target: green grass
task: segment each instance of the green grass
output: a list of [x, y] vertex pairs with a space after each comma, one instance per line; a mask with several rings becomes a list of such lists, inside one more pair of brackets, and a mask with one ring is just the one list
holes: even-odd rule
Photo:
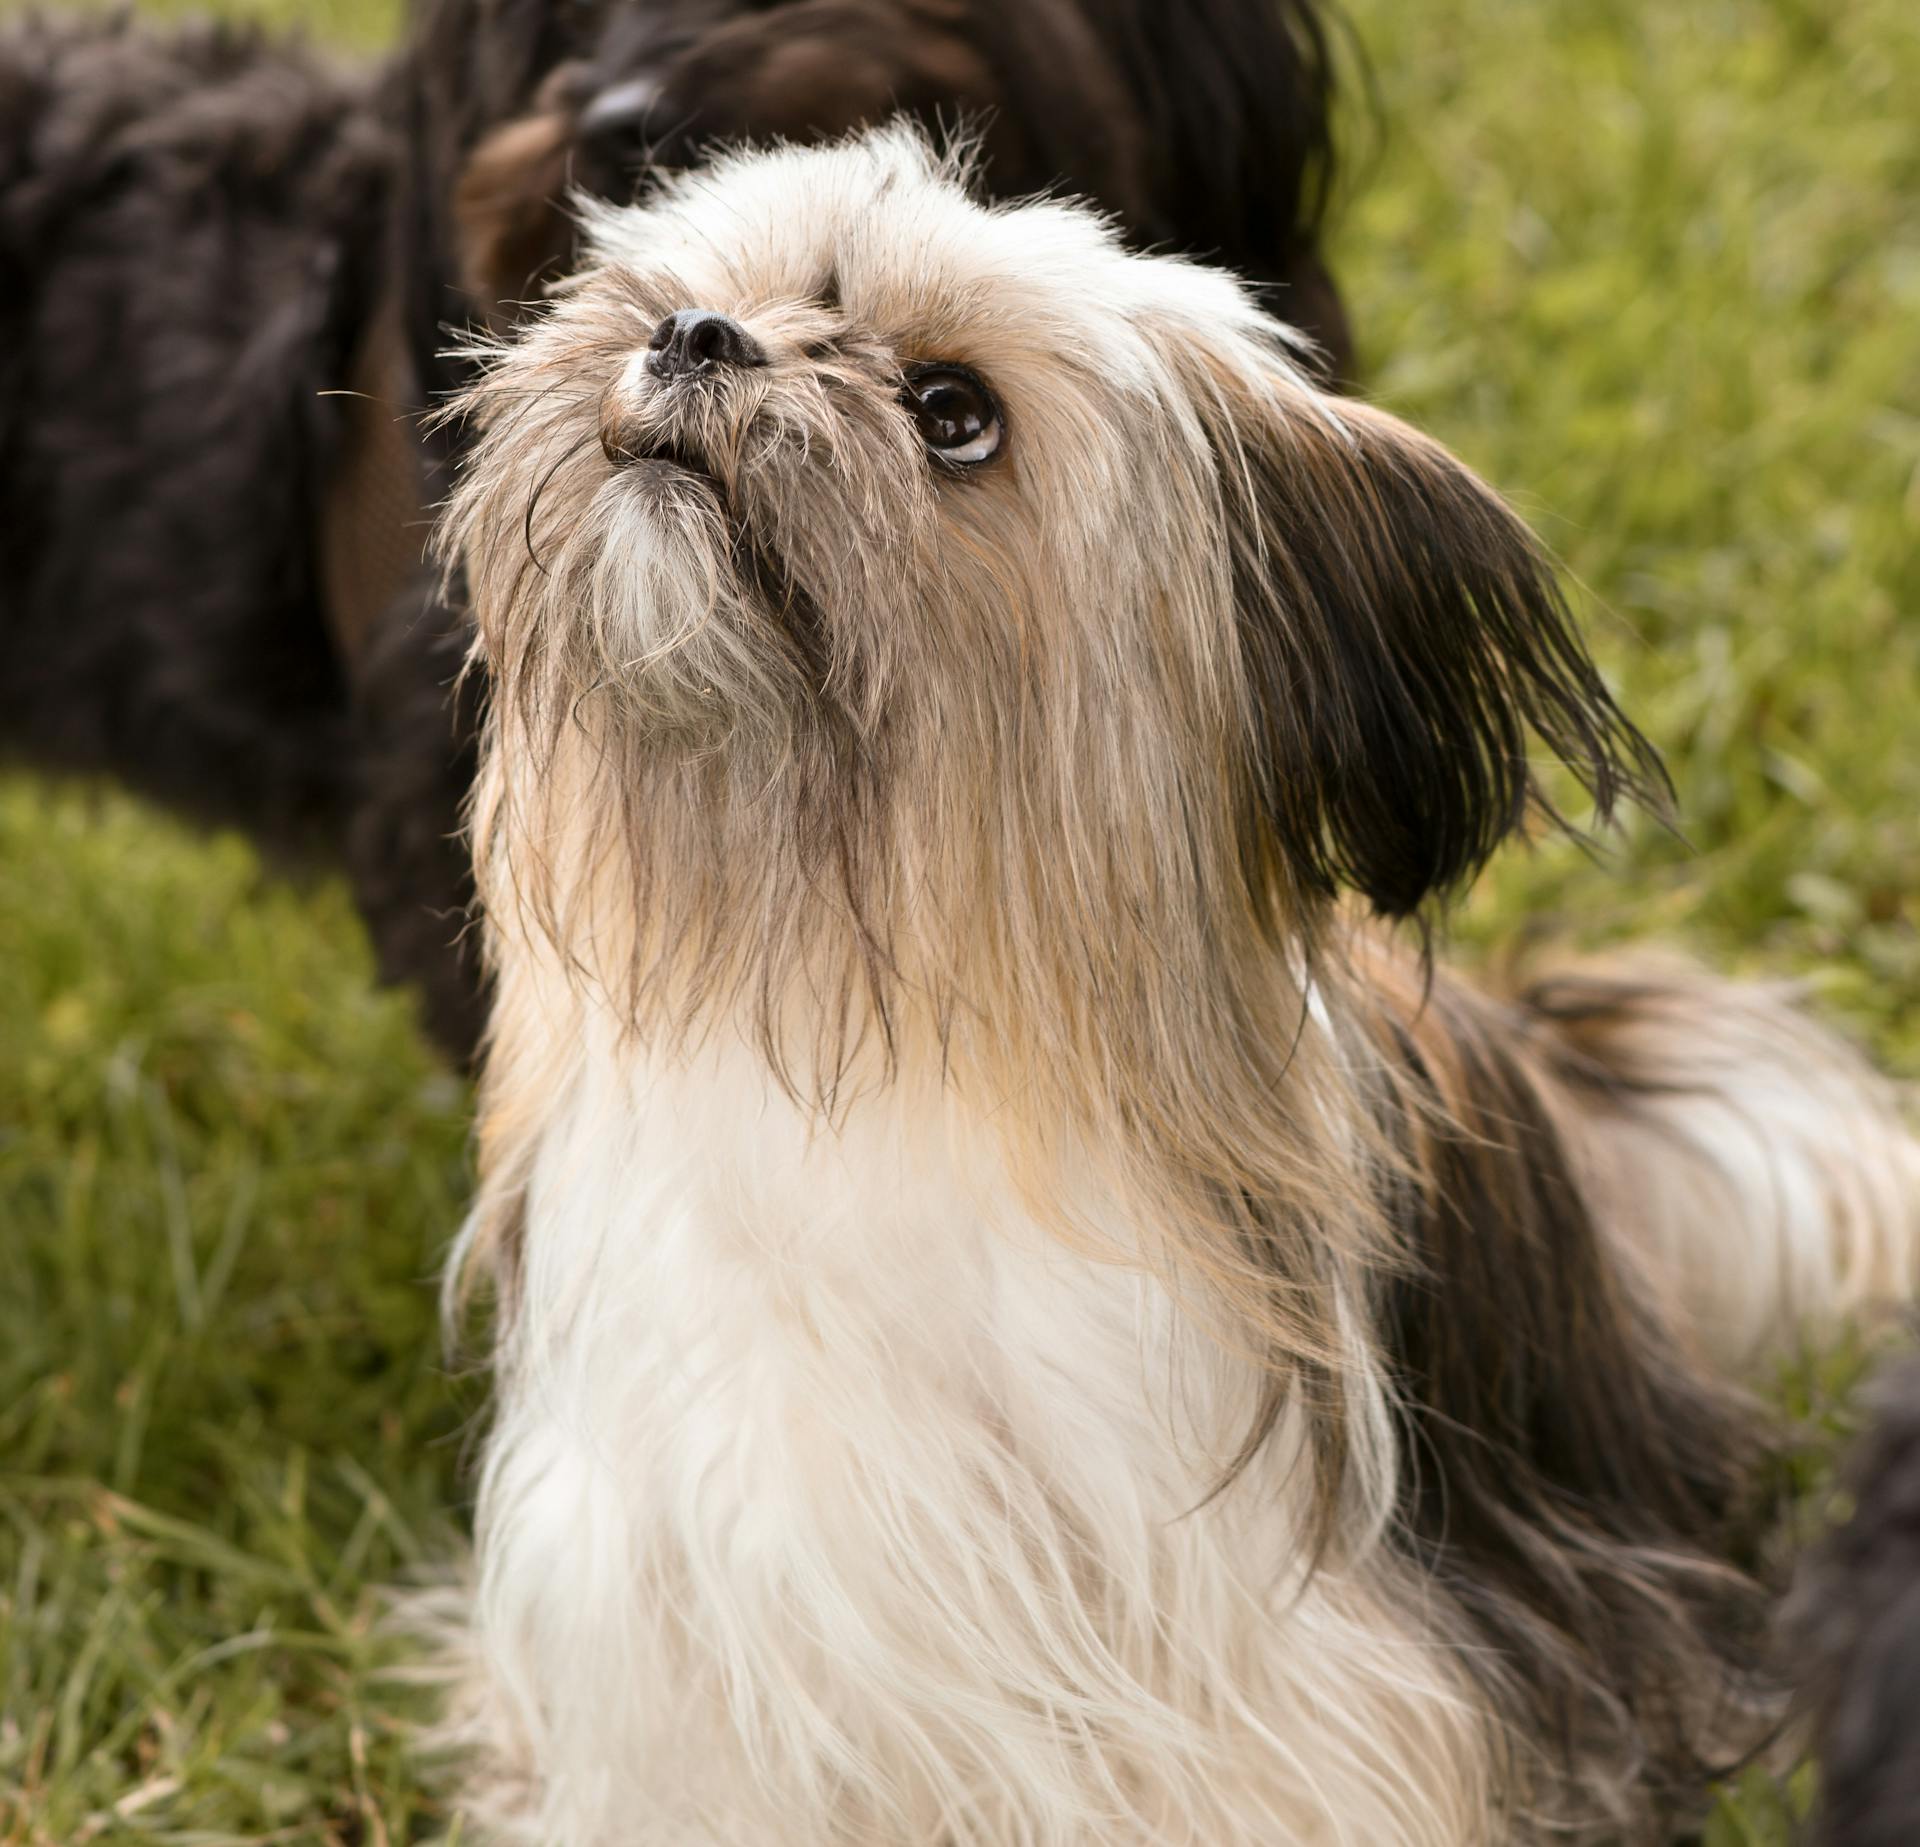
[[33, 10], [108, 11], [132, 10], [159, 21], [176, 21], [215, 16], [256, 23], [278, 32], [290, 29], [353, 54], [378, 51], [392, 40], [407, 0], [0, 0], [0, 14]]
[[[1563, 846], [1508, 856], [1464, 911], [1457, 936], [1471, 954], [1529, 935], [1677, 938], [1738, 967], [1805, 976], [1894, 1068], [1920, 1075], [1920, 146], [1920, 11], [1907, 0], [1538, 0], [1356, 1], [1356, 21], [1377, 73], [1382, 146], [1351, 187], [1339, 251], [1376, 395], [1440, 434], [1520, 500], [1583, 584], [1606, 668], [1674, 766], [1685, 840], [1636, 824], [1601, 864]], [[0, 784], [0, 1449], [0, 1845], [66, 1847], [87, 1841], [389, 1843], [437, 1838], [444, 1828], [404, 1751], [417, 1706], [379, 1629], [380, 1591], [449, 1551], [463, 1498], [463, 1434], [483, 1394], [442, 1372], [431, 1279], [466, 1187], [466, 1096], [418, 1043], [403, 1000], [376, 994], [352, 908], [334, 885], [298, 891], [264, 873], [239, 843], [199, 839], [115, 796], [53, 791], [18, 778]], [[1793, 1479], [1816, 1503], [1857, 1364], [1849, 1355], [1802, 1365], [1780, 1388], [1805, 1429]], [[1784, 1841], [1791, 1796], [1755, 1775], [1715, 1817], [1714, 1846]], [[278, 12], [356, 42], [378, 36], [380, 0]]]
[[0, 793], [0, 1229], [10, 1258], [0, 1313], [0, 1840], [64, 1846], [90, 1839], [406, 1841], [417, 1806], [399, 1736], [403, 1691], [381, 1676], [396, 1652], [377, 1631], [378, 1591], [450, 1552], [460, 1422], [478, 1399], [440, 1371], [430, 1278], [467, 1186], [465, 1092], [420, 1047], [401, 999], [375, 993], [352, 910], [337, 888], [302, 895], [267, 877], [237, 841], [198, 842], [115, 798], [95, 803], [13, 782]]

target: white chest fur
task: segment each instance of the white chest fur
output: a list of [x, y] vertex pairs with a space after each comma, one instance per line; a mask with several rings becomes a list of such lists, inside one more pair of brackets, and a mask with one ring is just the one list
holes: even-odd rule
[[[600, 1047], [583, 1051], [547, 1120], [530, 1175], [520, 1290], [479, 1516], [478, 1690], [488, 1748], [506, 1782], [491, 1817], [512, 1838], [588, 1847], [636, 1844], [1021, 1843], [1460, 1842], [1472, 1840], [1484, 1743], [1384, 1549], [1302, 1582], [1284, 1436], [1232, 1493], [1200, 1506], [1252, 1410], [1253, 1369], [1204, 1335], [1144, 1266], [1076, 1252], [1031, 1222], [978, 1131], [940, 1098], [920, 1107], [890, 1092], [830, 1130], [797, 1110], [742, 1047], [666, 1067]], [[1407, 1786], [1408, 1754], [1436, 1768], [1424, 1787]]]

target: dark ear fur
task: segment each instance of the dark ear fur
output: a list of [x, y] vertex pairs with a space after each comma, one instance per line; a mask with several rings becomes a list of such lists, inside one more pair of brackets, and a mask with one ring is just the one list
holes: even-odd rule
[[1238, 611], [1254, 704], [1254, 801], [1293, 881], [1322, 894], [1351, 886], [1387, 916], [1403, 916], [1467, 881], [1533, 806], [1552, 816], [1528, 760], [1531, 732], [1585, 784], [1603, 820], [1624, 796], [1662, 801], [1667, 784], [1655, 751], [1618, 710], [1596, 671], [1550, 568], [1526, 527], [1485, 484], [1437, 444], [1375, 408], [1325, 397], [1276, 364], [1263, 382], [1210, 382], [1233, 544]]
[[565, 273], [572, 256], [573, 226], [563, 203], [569, 179], [570, 123], [556, 111], [539, 111], [517, 119], [488, 134], [467, 158], [455, 186], [453, 211], [460, 281], [478, 312], [498, 330], [513, 324], [518, 304], [538, 294], [541, 285]]
[[[1314, 338], [1327, 376], [1344, 381], [1356, 377], [1352, 339], [1341, 298], [1319, 252], [1320, 229], [1336, 169], [1333, 124], [1339, 9], [1315, 0], [1182, 0], [1178, 6], [1159, 0], [1028, 0], [1028, 4], [975, 7], [983, 28], [1006, 36], [994, 52], [1009, 86], [1008, 105], [1035, 139], [1028, 170], [1009, 185], [997, 154], [989, 178], [997, 191], [1021, 191], [1059, 181], [1119, 211], [1138, 245], [1198, 253], [1254, 284], [1270, 312]], [[1095, 56], [1112, 76], [1104, 90], [1086, 78]], [[1095, 44], [1074, 46], [1065, 34], [1097, 26]]]

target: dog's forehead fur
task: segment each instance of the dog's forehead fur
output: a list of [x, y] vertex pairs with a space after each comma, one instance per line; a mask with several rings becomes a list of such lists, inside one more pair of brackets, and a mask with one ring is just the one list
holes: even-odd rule
[[940, 158], [917, 133], [900, 128], [824, 149], [783, 148], [770, 154], [736, 157], [674, 182], [651, 206], [625, 212], [587, 204], [593, 257], [640, 278], [667, 271], [722, 298], [701, 304], [748, 312], [757, 303], [830, 294], [852, 320], [868, 330], [946, 357], [949, 344], [1043, 341], [1050, 361], [1071, 360], [1142, 312], [1156, 310], [1213, 320], [1249, 320], [1252, 306], [1231, 277], [1184, 262], [1143, 259], [1126, 251], [1107, 221], [1075, 202], [1041, 199], [1010, 206], [982, 204], [970, 191], [965, 157]]
[[899, 127], [827, 148], [784, 148], [756, 156], [737, 156], [672, 182], [653, 204], [628, 212], [590, 204], [595, 256], [645, 272], [667, 252], [690, 272], [749, 297], [761, 290], [812, 294], [831, 270], [844, 306], [865, 322], [926, 324], [1007, 311], [1008, 303], [1051, 305], [1086, 338], [1089, 317], [1146, 305], [1185, 305], [1197, 313], [1246, 312], [1246, 298], [1230, 277], [1183, 263], [1164, 263], [1127, 252], [1106, 220], [1083, 205], [1051, 199], [992, 206], [973, 196], [966, 156], [938, 157], [919, 134]]

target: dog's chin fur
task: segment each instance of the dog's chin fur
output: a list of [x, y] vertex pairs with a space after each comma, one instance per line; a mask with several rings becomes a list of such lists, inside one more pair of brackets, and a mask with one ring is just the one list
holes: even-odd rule
[[[1457, 885], [1538, 803], [1525, 763], [1531, 733], [1609, 802], [1657, 784], [1658, 766], [1609, 701], [1522, 526], [1452, 458], [1380, 412], [1324, 398], [1232, 280], [1176, 261], [1128, 256], [1094, 217], [1058, 204], [988, 211], [907, 132], [726, 162], [639, 211], [595, 213], [589, 272], [493, 366], [466, 406], [483, 430], [445, 531], [470, 579], [494, 693], [473, 826], [499, 994], [484, 1088], [483, 1183], [464, 1258], [502, 1290], [501, 1406], [485, 1469], [460, 1734], [473, 1749], [470, 1806], [502, 1839], [614, 1843], [1468, 1843], [1651, 1836], [1774, 1723], [1759, 1657], [1763, 1594], [1734, 1564], [1759, 1427], [1737, 1379], [1803, 1316], [1827, 1320], [1907, 1287], [1916, 1239], [1913, 1148], [1875, 1081], [1779, 1002], [1684, 971], [1575, 971], [1499, 1000], [1430, 970], [1338, 894], [1402, 916]], [[914, 362], [970, 365], [1004, 411], [1003, 452], [964, 476], [929, 457], [899, 395]], [[737, 316], [767, 363], [662, 383], [641, 362], [655, 322], [688, 306]]]

